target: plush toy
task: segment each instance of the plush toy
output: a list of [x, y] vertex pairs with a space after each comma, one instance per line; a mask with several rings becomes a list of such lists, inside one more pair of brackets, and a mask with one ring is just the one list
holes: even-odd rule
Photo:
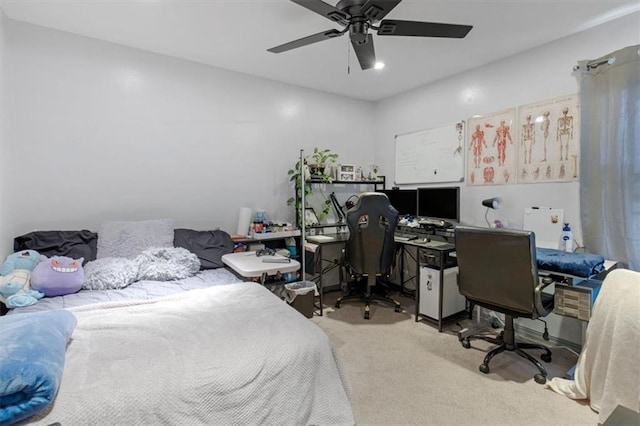
[[45, 295], [30, 288], [30, 275], [43, 257], [37, 251], [31, 250], [24, 250], [8, 256], [4, 263], [0, 269], [0, 275], [2, 275], [0, 282], [0, 299], [7, 307], [12, 308], [29, 306], [34, 304]]
[[39, 263], [33, 271], [31, 275], [31, 287], [49, 297], [64, 295], [74, 293], [80, 290], [84, 281], [84, 271], [82, 265], [85, 258], [75, 259], [64, 256], [54, 256], [50, 258], [46, 258]]

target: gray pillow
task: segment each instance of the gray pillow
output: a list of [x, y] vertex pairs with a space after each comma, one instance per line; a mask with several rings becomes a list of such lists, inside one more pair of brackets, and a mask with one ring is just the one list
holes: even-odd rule
[[156, 220], [132, 221], [112, 221], [103, 223], [98, 230], [97, 255], [97, 259], [112, 257], [123, 257], [132, 258], [138, 255], [143, 251], [150, 248], [167, 247], [173, 247], [173, 239], [174, 219], [158, 219]]
[[216, 269], [224, 266], [221, 258], [223, 254], [233, 253], [234, 243], [229, 234], [222, 230], [204, 231], [198, 231], [190, 229], [176, 229], [173, 243], [175, 247], [181, 247], [186, 249], [195, 254], [201, 262], [201, 269]]
[[62, 256], [70, 257], [74, 259], [84, 258], [84, 263], [91, 261], [96, 259], [98, 234], [87, 230], [53, 230], [49, 231], [36, 231], [16, 237], [14, 240], [14, 252], [32, 249], [47, 257]]

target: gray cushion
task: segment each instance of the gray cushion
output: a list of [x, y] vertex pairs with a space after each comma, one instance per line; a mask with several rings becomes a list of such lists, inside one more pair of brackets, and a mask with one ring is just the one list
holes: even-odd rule
[[14, 238], [14, 251], [33, 250], [48, 257], [59, 256], [64, 256], [76, 259], [84, 258], [85, 265], [89, 261], [95, 260], [97, 255], [97, 246], [98, 234], [87, 230], [70, 230], [66, 231], [56, 230], [50, 231], [36, 231]]
[[229, 234], [222, 230], [204, 231], [198, 231], [190, 229], [175, 229], [173, 243], [175, 247], [181, 247], [186, 249], [193, 253], [199, 258], [201, 265], [201, 269], [213, 269], [223, 267], [224, 265], [221, 258], [224, 254], [233, 253], [234, 243]]

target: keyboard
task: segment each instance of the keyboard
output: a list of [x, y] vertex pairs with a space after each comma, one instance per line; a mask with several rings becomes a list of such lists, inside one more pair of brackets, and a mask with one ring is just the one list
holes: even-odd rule
[[417, 237], [416, 235], [410, 234], [395, 233], [394, 235], [394, 239], [398, 241], [410, 241], [416, 239]]
[[453, 223], [442, 220], [430, 219], [419, 219], [419, 224], [423, 225], [434, 226], [440, 228], [449, 228], [453, 227]]

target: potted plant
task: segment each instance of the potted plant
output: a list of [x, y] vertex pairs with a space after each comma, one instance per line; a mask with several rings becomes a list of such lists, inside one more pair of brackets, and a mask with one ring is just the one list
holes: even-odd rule
[[[332, 152], [328, 149], [320, 149], [315, 147], [311, 155], [303, 158], [304, 164], [300, 164], [300, 160], [297, 161], [293, 168], [288, 171], [289, 181], [294, 183], [295, 195], [287, 200], [287, 205], [295, 205], [297, 222], [301, 224], [302, 212], [301, 200], [303, 187], [304, 188], [306, 201], [313, 193], [312, 180], [317, 183], [331, 183], [333, 180], [332, 175], [323, 173], [327, 166], [332, 166], [338, 158], [338, 154]], [[324, 196], [324, 202], [322, 210], [316, 214], [320, 220], [329, 214], [331, 207], [331, 200]]]
[[324, 176], [328, 174], [324, 172], [327, 168], [333, 166], [338, 158], [338, 154], [332, 152], [328, 149], [320, 149], [315, 147], [311, 155], [308, 160], [308, 164], [310, 172], [312, 178], [319, 178], [323, 179], [323, 175]]

